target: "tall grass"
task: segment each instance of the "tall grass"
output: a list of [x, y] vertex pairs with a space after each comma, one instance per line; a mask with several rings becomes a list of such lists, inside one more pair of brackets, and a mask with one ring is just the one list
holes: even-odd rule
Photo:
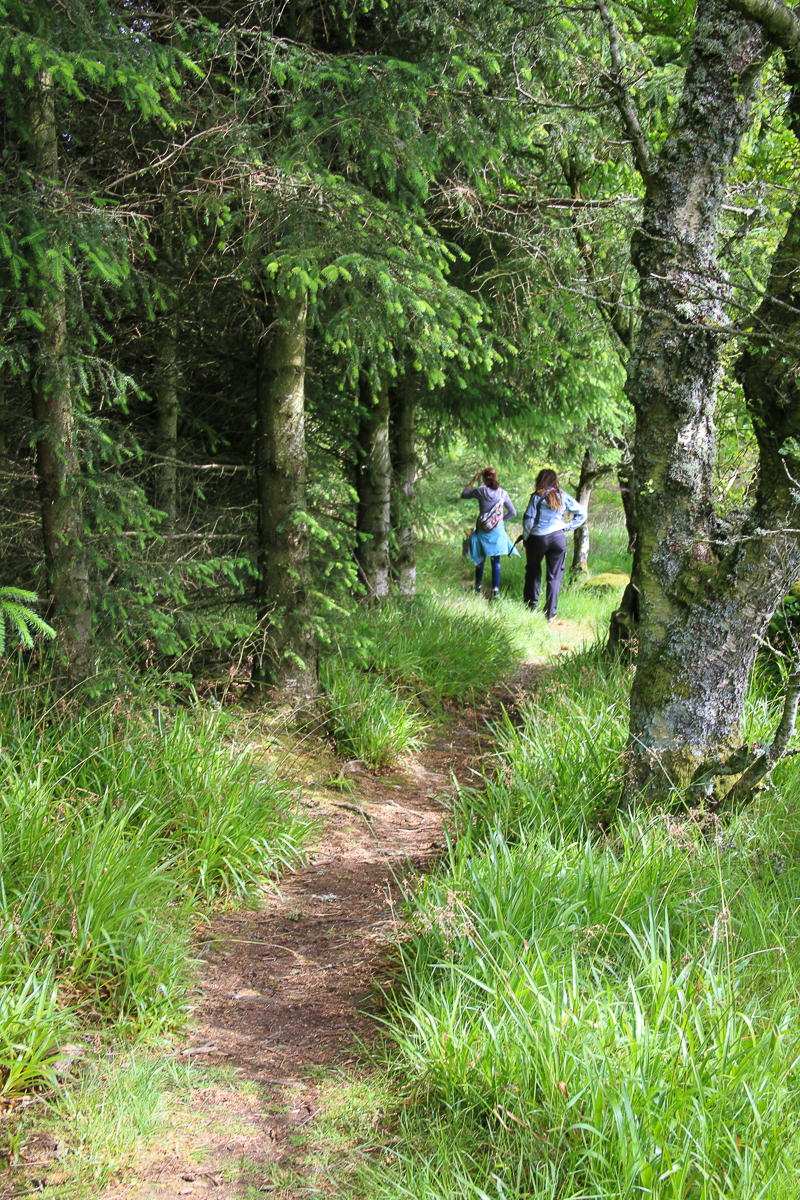
[[376, 769], [389, 766], [418, 748], [427, 726], [413, 699], [407, 694], [403, 696], [397, 686], [393, 686], [380, 675], [363, 673], [356, 668], [337, 663], [327, 663], [322, 667], [321, 680], [327, 692], [329, 727], [339, 753], [363, 761], [370, 767]]
[[445, 701], [469, 703], [486, 694], [496, 683], [511, 674], [522, 659], [549, 644], [546, 626], [541, 617], [533, 617], [516, 605], [496, 604], [490, 607], [474, 596], [446, 593], [442, 595], [425, 594], [384, 604], [379, 611], [363, 610], [355, 614], [342, 634], [338, 647], [341, 657], [364, 670], [376, 671], [409, 690], [431, 707]]
[[292, 815], [290, 793], [249, 751], [234, 747], [222, 717], [187, 713], [149, 723], [117, 719], [109, 712], [77, 713], [58, 720], [52, 711], [26, 710], [0, 696], [3, 720], [0, 753], [0, 1084], [6, 1091], [25, 1089], [37, 1078], [48, 1078], [47, 1056], [71, 1022], [100, 1017], [145, 1026], [173, 1024], [186, 1016], [190, 978], [188, 909], [198, 901], [255, 896], [280, 867], [298, 862], [309, 826]]
[[[519, 725], [499, 727], [500, 770], [482, 795], [461, 795], [460, 830], [439, 876], [429, 877], [409, 899], [413, 935], [405, 945], [406, 989], [393, 1014], [394, 1066], [403, 1081], [403, 1140], [419, 1147], [379, 1173], [375, 1193], [419, 1196], [593, 1197], [724, 1200], [792, 1195], [800, 1129], [796, 1115], [800, 1084], [795, 1015], [800, 994], [798, 961], [800, 860], [768, 801], [725, 826], [712, 817], [616, 814], [623, 769], [626, 679], [623, 669], [587, 652], [554, 670], [550, 684], [531, 700]], [[750, 726], [775, 727], [776, 707], [757, 682], [747, 707]], [[788, 765], [780, 786], [789, 798], [800, 789], [800, 772]]]

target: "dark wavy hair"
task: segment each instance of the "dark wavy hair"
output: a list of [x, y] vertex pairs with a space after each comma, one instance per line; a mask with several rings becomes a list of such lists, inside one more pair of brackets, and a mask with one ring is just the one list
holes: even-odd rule
[[498, 487], [498, 479], [496, 469], [492, 467], [488, 467], [482, 470], [482, 478], [484, 485], [493, 490]]
[[534, 489], [537, 494], [545, 499], [549, 507], [555, 511], [561, 511], [565, 507], [556, 472], [551, 469], [543, 469], [537, 475]]

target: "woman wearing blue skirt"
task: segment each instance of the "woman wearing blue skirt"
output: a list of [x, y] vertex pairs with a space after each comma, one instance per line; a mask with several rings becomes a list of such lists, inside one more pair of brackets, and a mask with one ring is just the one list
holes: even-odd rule
[[[500, 575], [500, 556], [508, 554], [519, 555], [505, 530], [504, 522], [506, 517], [516, 517], [516, 510], [507, 492], [498, 485], [497, 474], [495, 468], [486, 468], [474, 476], [460, 494], [462, 499], [477, 499], [480, 507], [475, 530], [470, 537], [468, 545], [468, 555], [476, 565], [474, 591], [480, 595], [485, 559], [490, 557], [492, 568], [492, 599], [499, 597]], [[476, 488], [472, 486], [480, 476], [483, 483]]]

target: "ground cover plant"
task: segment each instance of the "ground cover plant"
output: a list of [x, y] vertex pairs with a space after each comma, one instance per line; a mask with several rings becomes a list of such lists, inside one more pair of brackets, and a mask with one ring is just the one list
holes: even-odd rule
[[410, 691], [403, 692], [379, 674], [363, 672], [357, 668], [334, 662], [323, 664], [320, 680], [326, 690], [328, 706], [328, 725], [338, 753], [343, 756], [364, 761], [369, 768], [378, 769], [391, 765], [417, 748], [427, 726]]
[[245, 747], [235, 744], [223, 715], [182, 711], [154, 720], [117, 716], [110, 710], [60, 715], [28, 694], [27, 707], [18, 702], [15, 688], [0, 697], [3, 706], [0, 756], [0, 1088], [10, 1094], [54, 1077], [47, 1059], [66, 1031], [87, 1020], [111, 1020], [131, 1029], [169, 1028], [185, 1020], [192, 975], [190, 945], [198, 903], [255, 899], [281, 868], [298, 862], [310, 833], [309, 822], [293, 816], [291, 791]]
[[[708, 813], [638, 815], [615, 811], [624, 769], [626, 671], [589, 650], [560, 665], [525, 710], [520, 725], [499, 728], [499, 761], [483, 796], [462, 794], [459, 830], [441, 875], [428, 877], [411, 901], [412, 938], [405, 948], [407, 991], [393, 1019], [394, 1058], [404, 1089], [398, 1157], [382, 1174], [378, 1194], [416, 1196], [577, 1197], [732, 1198], [794, 1195], [800, 1083], [795, 1017], [800, 988], [796, 957], [800, 863], [792, 821], [800, 772], [784, 766], [757, 809], [724, 821]], [[778, 706], [763, 679], [755, 679], [748, 706], [749, 732], [765, 737], [778, 719]]]

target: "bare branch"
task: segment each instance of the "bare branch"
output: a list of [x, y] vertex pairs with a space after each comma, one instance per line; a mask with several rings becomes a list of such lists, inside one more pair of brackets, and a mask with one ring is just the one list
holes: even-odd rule
[[[605, 0], [596, 0], [601, 19], [608, 32], [612, 71], [600, 77], [600, 81], [614, 101], [621, 116], [633, 150], [637, 167], [645, 183], [650, 181], [652, 173], [651, 155], [632, 97], [623, 77], [624, 65], [620, 48], [617, 28], [611, 16]], [[752, 0], [753, 4], [770, 0]]]
[[[773, 741], [758, 757], [751, 761], [729, 792], [727, 799], [732, 804], [748, 799], [762, 780], [769, 776], [779, 761], [789, 753], [789, 743], [796, 729], [798, 708], [800, 704], [800, 666], [796, 665], [788, 676], [782, 716]], [[720, 764], [715, 774], [728, 774], [727, 770]]]

